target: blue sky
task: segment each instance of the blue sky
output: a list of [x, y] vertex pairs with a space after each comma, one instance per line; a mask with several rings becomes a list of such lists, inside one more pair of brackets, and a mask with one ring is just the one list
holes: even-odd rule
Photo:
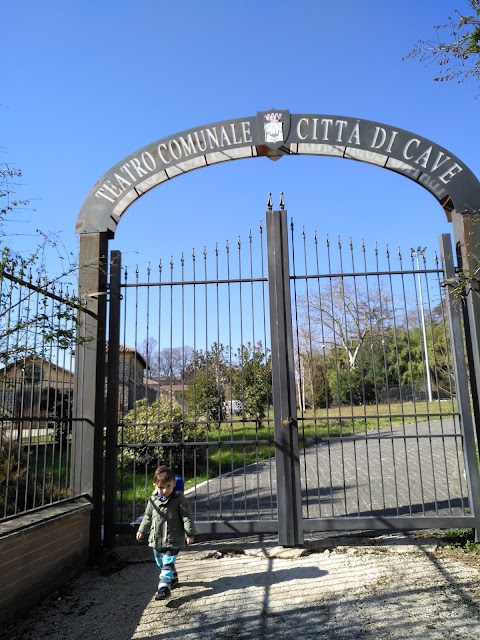
[[[479, 102], [474, 84], [434, 83], [435, 69], [414, 60], [401, 61], [419, 38], [435, 38], [433, 25], [445, 22], [455, 7], [467, 7], [466, 0], [343, 1], [317, 0], [228, 0], [128, 1], [5, 0], [1, 4], [2, 79], [0, 101], [0, 159], [23, 170], [19, 196], [31, 199], [32, 207], [6, 226], [16, 247], [26, 251], [37, 243], [36, 229], [57, 232], [66, 250], [76, 255], [78, 239], [74, 231], [77, 214], [89, 190], [102, 175], [125, 156], [158, 139], [200, 125], [251, 115], [273, 107], [296, 113], [333, 114], [375, 120], [414, 132], [439, 144], [458, 156], [476, 175], [480, 175]], [[122, 251], [124, 263], [132, 267], [191, 253], [245, 236], [264, 219], [268, 193], [272, 192], [275, 206], [283, 191], [289, 218], [319, 235], [404, 248], [421, 245], [437, 250], [439, 234], [451, 231], [443, 210], [431, 194], [402, 176], [365, 164], [331, 157], [285, 157], [274, 163], [264, 158], [236, 161], [189, 173], [149, 192], [127, 211], [110, 246]]]

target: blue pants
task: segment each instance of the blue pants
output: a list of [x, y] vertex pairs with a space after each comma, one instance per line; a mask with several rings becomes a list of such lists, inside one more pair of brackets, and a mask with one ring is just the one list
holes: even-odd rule
[[159, 578], [158, 589], [165, 587], [171, 590], [172, 586], [172, 582], [177, 579], [177, 573], [175, 567], [175, 562], [180, 549], [176, 548], [161, 548], [159, 549], [154, 549], [154, 556], [157, 566], [161, 567]]

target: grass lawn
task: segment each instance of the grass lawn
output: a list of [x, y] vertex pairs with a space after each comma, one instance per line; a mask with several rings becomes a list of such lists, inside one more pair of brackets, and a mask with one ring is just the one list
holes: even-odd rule
[[[420, 422], [438, 418], [442, 415], [448, 417], [456, 412], [456, 406], [453, 402], [439, 401], [431, 403], [421, 402], [412, 403], [338, 407], [298, 413], [298, 424], [300, 444], [301, 448], [312, 446], [323, 438], [356, 435], [410, 423], [416, 419]], [[244, 422], [239, 419], [221, 423], [220, 426], [211, 427], [205, 440], [210, 442], [207, 465], [203, 468], [198, 468], [195, 477], [184, 477], [185, 488], [189, 489], [208, 479], [272, 457], [275, 452], [273, 414], [271, 411], [260, 427], [253, 422]], [[123, 487], [121, 499], [125, 509], [129, 510], [128, 504], [133, 505], [134, 499], [141, 510], [152, 488], [152, 477], [145, 478], [144, 469], [138, 468], [136, 478], [129, 472], [123, 471]]]

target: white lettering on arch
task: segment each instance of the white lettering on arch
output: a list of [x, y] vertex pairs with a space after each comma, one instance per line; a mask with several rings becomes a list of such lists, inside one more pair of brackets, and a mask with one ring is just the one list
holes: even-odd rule
[[300, 118], [300, 119], [297, 125], [297, 136], [302, 140], [303, 140], [307, 139], [308, 135], [308, 129], [303, 135], [302, 128], [304, 124], [308, 127], [308, 119], [306, 118]]
[[417, 158], [413, 161], [417, 164], [419, 164], [424, 168], [426, 168], [432, 151], [432, 146], [431, 146], [427, 149]]
[[[193, 136], [194, 136], [196, 143], [197, 147], [201, 152], [205, 152], [207, 148], [207, 143], [205, 139], [205, 135], [204, 130], [202, 130], [198, 132], [194, 132]], [[202, 142], [200, 142], [200, 133], [202, 137]]]
[[250, 127], [250, 123], [249, 121], [245, 121], [241, 123], [243, 135], [244, 142], [246, 143], [250, 143], [253, 141], [252, 139]]
[[133, 167], [136, 171], [138, 175], [139, 178], [148, 175], [148, 172], [142, 167], [139, 159], [135, 157], [133, 157], [130, 161]]
[[461, 166], [460, 166], [456, 163], [454, 163], [450, 169], [439, 177], [440, 180], [445, 184], [447, 184], [455, 175], [459, 173], [463, 170]]
[[186, 155], [192, 155], [196, 153], [196, 149], [191, 134], [187, 135], [187, 140], [182, 136], [179, 138], [183, 151]]
[[142, 161], [147, 170], [151, 172], [155, 170], [156, 168], [156, 163], [154, 157], [147, 151], [146, 151], [142, 153]]
[[[285, 139], [286, 144], [291, 143], [289, 154], [306, 153], [312, 150], [321, 155], [337, 155], [341, 152], [340, 147], [353, 147], [390, 156], [391, 160], [390, 167], [396, 170], [397, 164], [401, 167], [399, 171], [407, 176], [406, 164], [418, 181], [438, 197], [447, 184], [453, 181], [463, 170], [468, 175], [468, 169], [452, 156], [430, 141], [410, 132], [394, 129], [386, 125], [355, 118], [313, 114], [301, 114], [297, 116], [292, 115], [292, 127]], [[124, 160], [103, 177], [99, 187], [94, 189], [93, 196], [104, 201], [104, 207], [108, 207], [107, 203], [130, 202], [124, 196], [139, 182], [143, 182], [162, 168], [168, 168], [184, 162], [186, 158], [190, 158], [231, 147], [245, 147], [245, 153], [227, 154], [227, 158], [247, 157], [250, 153], [247, 147], [265, 144], [257, 130], [263, 120], [246, 119], [220, 122], [183, 132], [156, 142]], [[152, 179], [147, 186], [156, 185]], [[190, 163], [194, 166], [204, 166], [199, 163]], [[462, 176], [460, 183], [468, 177]], [[362, 153], [357, 156], [364, 159]], [[308, 143], [304, 145], [294, 143]]]
[[167, 147], [165, 143], [160, 143], [157, 148], [159, 156], [164, 164], [169, 164], [171, 161], [171, 159], [167, 157], [166, 158], [163, 151], [167, 152]]
[[404, 148], [403, 151], [403, 157], [408, 160], [412, 160], [414, 156], [413, 155], [407, 155], [412, 145], [416, 145], [417, 149], [420, 145], [421, 141], [416, 138], [413, 138], [406, 143]]
[[361, 144], [360, 139], [360, 126], [359, 122], [357, 122], [354, 127], [352, 132], [349, 137], [347, 141], [348, 144], [352, 144], [352, 142], [358, 145], [360, 145]]
[[177, 140], [173, 139], [169, 141], [168, 146], [169, 151], [171, 156], [177, 161], [181, 159], [182, 155], [182, 151], [180, 146]]
[[220, 146], [216, 129], [216, 127], [214, 127], [212, 133], [212, 129], [206, 129], [210, 149], [213, 149], [213, 143], [218, 149]]
[[231, 145], [231, 142], [229, 138], [228, 139], [228, 135], [224, 126], [222, 126], [221, 129], [221, 146], [230, 145]]

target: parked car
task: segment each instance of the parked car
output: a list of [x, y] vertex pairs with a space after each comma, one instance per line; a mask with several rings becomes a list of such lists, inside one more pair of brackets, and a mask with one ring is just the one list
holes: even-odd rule
[[239, 400], [229, 400], [231, 401], [226, 401], [224, 404], [224, 410], [226, 415], [234, 415], [242, 413], [243, 409], [243, 403]]

